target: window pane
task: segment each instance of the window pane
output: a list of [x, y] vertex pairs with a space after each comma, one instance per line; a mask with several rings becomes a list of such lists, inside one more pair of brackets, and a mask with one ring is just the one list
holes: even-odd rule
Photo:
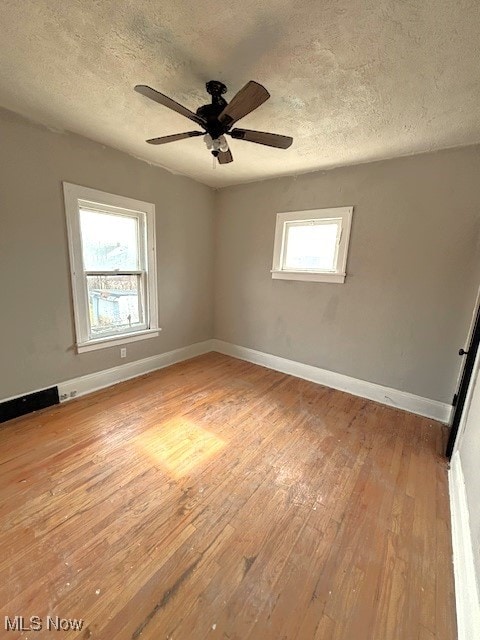
[[308, 222], [306, 223], [287, 223], [285, 241], [286, 245], [283, 264], [283, 270], [308, 270], [335, 271], [337, 240], [340, 222], [316, 223]]
[[92, 337], [108, 333], [115, 333], [119, 331], [138, 330], [144, 322], [141, 303], [140, 275], [103, 276], [87, 276], [88, 299], [91, 333]]
[[131, 216], [119, 215], [80, 209], [80, 218], [84, 266], [86, 271], [111, 270], [139, 270], [138, 231], [138, 218]]

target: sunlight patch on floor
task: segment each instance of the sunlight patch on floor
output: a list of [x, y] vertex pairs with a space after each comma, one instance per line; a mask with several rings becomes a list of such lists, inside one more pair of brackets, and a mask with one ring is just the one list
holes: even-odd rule
[[208, 430], [183, 417], [175, 417], [163, 423], [158, 424], [144, 432], [135, 438], [135, 444], [155, 462], [159, 463], [175, 477], [180, 478], [200, 464], [205, 462], [226, 446], [227, 442]]

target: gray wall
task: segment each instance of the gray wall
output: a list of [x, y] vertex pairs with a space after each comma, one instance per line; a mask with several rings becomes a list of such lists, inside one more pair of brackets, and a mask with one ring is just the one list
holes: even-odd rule
[[[233, 187], [216, 192], [185, 177], [177, 176], [76, 135], [55, 133], [2, 109], [0, 119], [0, 398], [5, 398], [213, 337], [449, 403], [454, 390], [459, 364], [458, 347], [464, 344], [478, 281], [474, 262], [480, 206], [480, 149], [473, 147]], [[156, 203], [160, 322], [163, 330], [159, 337], [127, 345], [127, 360], [120, 360], [118, 347], [77, 355], [75, 349], [62, 180]], [[355, 205], [346, 284], [341, 285], [272, 280], [270, 274], [276, 212], [340, 205]], [[212, 312], [215, 288], [215, 328]]]
[[[82, 375], [167, 351], [212, 337], [213, 277], [214, 195], [211, 189], [189, 179], [175, 175], [119, 152], [75, 135], [56, 133], [35, 125], [7, 111], [0, 111], [0, 398], [9, 397]], [[156, 207], [156, 230], [158, 249], [158, 284], [160, 326], [164, 327], [159, 337], [127, 344], [127, 358], [120, 360], [118, 346], [78, 355], [74, 351], [74, 332], [62, 180], [154, 203]]]
[[[450, 402], [455, 388], [460, 360], [456, 352], [465, 340], [478, 284], [472, 274], [479, 224], [480, 202], [480, 147], [469, 147], [447, 151], [232, 187], [217, 192], [215, 291], [215, 336], [223, 340], [440, 401]], [[344, 205], [355, 205], [345, 284], [314, 283], [271, 280], [271, 270], [276, 212]]]

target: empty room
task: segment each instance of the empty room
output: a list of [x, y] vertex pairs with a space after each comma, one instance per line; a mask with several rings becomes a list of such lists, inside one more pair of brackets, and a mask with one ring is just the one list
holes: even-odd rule
[[467, 0], [379, 0], [175, 2], [171, 0], [2, 0], [0, 12], [0, 639], [48, 638], [115, 640], [479, 640], [480, 628], [480, 4]]

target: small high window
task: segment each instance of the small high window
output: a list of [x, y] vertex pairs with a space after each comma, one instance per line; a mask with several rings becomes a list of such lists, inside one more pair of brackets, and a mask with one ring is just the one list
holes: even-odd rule
[[68, 229], [77, 348], [80, 352], [146, 338], [158, 335], [155, 242], [155, 210], [154, 205], [70, 184], [64, 182], [64, 192]]
[[347, 256], [353, 207], [334, 208], [282, 213], [277, 214], [272, 277], [278, 279], [299, 280], [341, 283], [345, 282]]

